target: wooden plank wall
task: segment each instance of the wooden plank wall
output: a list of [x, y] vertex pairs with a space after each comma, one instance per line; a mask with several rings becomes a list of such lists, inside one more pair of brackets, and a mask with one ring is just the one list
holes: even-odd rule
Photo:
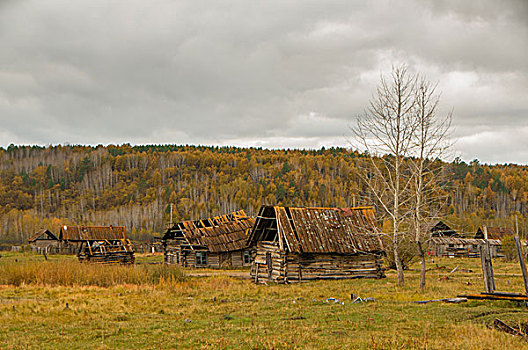
[[[257, 248], [254, 253], [253, 258], [253, 262], [250, 274], [253, 281], [259, 283], [268, 282], [271, 273], [271, 281], [275, 282], [284, 283], [284, 275], [285, 253], [280, 251], [279, 247], [277, 242], [271, 242], [261, 241], [257, 243]], [[272, 262], [271, 272], [268, 267], [267, 260], [268, 253], [270, 255]]]

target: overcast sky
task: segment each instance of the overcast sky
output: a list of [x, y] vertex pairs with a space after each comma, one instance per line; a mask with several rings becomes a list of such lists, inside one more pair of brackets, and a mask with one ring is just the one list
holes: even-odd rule
[[453, 123], [456, 153], [467, 161], [477, 158], [483, 162], [528, 164], [528, 0], [448, 1], [308, 1], [204, 1], [134, 0], [112, 1], [0, 0], [0, 145], [19, 144], [118, 144], [128, 142], [134, 144], [170, 143], [309, 148], [347, 146], [351, 135], [349, 128], [368, 103], [382, 73], [390, 73], [392, 65], [407, 64], [410, 70], [426, 75], [429, 80], [440, 83], [442, 114], [454, 109]]

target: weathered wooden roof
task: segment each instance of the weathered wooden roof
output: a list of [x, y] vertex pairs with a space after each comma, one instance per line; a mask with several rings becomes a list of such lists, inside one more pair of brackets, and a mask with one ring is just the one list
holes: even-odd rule
[[31, 243], [34, 242], [40, 239], [43, 240], [58, 240], [58, 239], [52, 232], [47, 229], [41, 229], [30, 237], [27, 241]]
[[169, 239], [182, 238], [191, 246], [197, 245], [206, 247], [212, 252], [224, 252], [240, 250], [247, 247], [247, 237], [249, 232], [255, 223], [255, 219], [247, 216], [243, 210], [224, 215], [193, 221], [185, 221], [177, 223], [166, 232], [162, 239], [165, 240]]
[[62, 240], [75, 241], [98, 240], [117, 240], [126, 239], [126, 231], [124, 226], [62, 226], [60, 232], [59, 239]]
[[431, 242], [435, 244], [444, 245], [452, 244], [457, 245], [482, 245], [489, 241], [490, 245], [497, 246], [501, 246], [501, 241], [497, 239], [487, 239], [489, 240], [481, 239], [477, 239], [473, 238], [473, 239], [462, 238], [450, 237], [435, 237], [431, 238]]
[[456, 231], [450, 228], [447, 224], [442, 221], [438, 221], [435, 225], [431, 227], [430, 231], [433, 237], [440, 236], [450, 236], [457, 235]]
[[515, 233], [516, 232], [512, 229], [514, 228], [506, 227], [488, 227], [482, 226], [484, 227], [479, 227], [475, 236], [476, 239], [484, 238], [484, 233], [486, 228], [487, 232], [487, 238], [490, 239], [500, 239], [508, 235], [514, 235]]
[[374, 221], [374, 210], [370, 207], [346, 208], [304, 208], [263, 206], [260, 210], [256, 223], [247, 242], [252, 245], [259, 241], [270, 241], [277, 240], [282, 249], [295, 253], [336, 253], [345, 254], [368, 253], [378, 253], [383, 251], [383, 246]]

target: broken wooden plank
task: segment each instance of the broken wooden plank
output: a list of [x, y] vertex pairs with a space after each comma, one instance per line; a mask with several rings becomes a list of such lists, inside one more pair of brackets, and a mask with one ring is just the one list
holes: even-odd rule
[[496, 318], [495, 318], [492, 325], [493, 328], [506, 333], [517, 336], [522, 336], [520, 337], [527, 338], [527, 334], [523, 332], [519, 329], [514, 328], [510, 326], [504, 322]]

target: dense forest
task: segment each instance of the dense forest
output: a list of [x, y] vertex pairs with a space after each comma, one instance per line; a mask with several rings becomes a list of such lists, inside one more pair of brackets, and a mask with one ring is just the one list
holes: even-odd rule
[[[126, 144], [118, 146], [10, 146], [6, 149], [0, 149], [0, 242], [22, 242], [31, 234], [44, 227], [56, 232], [61, 225], [75, 224], [92, 225], [125, 225], [133, 239], [147, 239], [163, 231], [169, 225], [172, 202], [173, 221], [192, 219], [243, 209], [254, 215], [262, 204], [271, 204], [301, 206], [350, 206], [375, 204], [369, 199], [358, 175], [357, 165], [368, 156], [343, 148], [335, 148], [315, 150], [273, 150], [250, 148], [162, 145], [136, 146]], [[512, 226], [514, 214], [519, 214], [520, 228], [524, 233], [528, 227], [527, 213], [528, 197], [528, 166], [512, 165], [484, 165], [475, 160], [468, 164], [458, 159], [445, 165], [445, 180], [442, 188], [446, 193], [445, 220], [461, 232], [474, 232], [480, 224]]]

